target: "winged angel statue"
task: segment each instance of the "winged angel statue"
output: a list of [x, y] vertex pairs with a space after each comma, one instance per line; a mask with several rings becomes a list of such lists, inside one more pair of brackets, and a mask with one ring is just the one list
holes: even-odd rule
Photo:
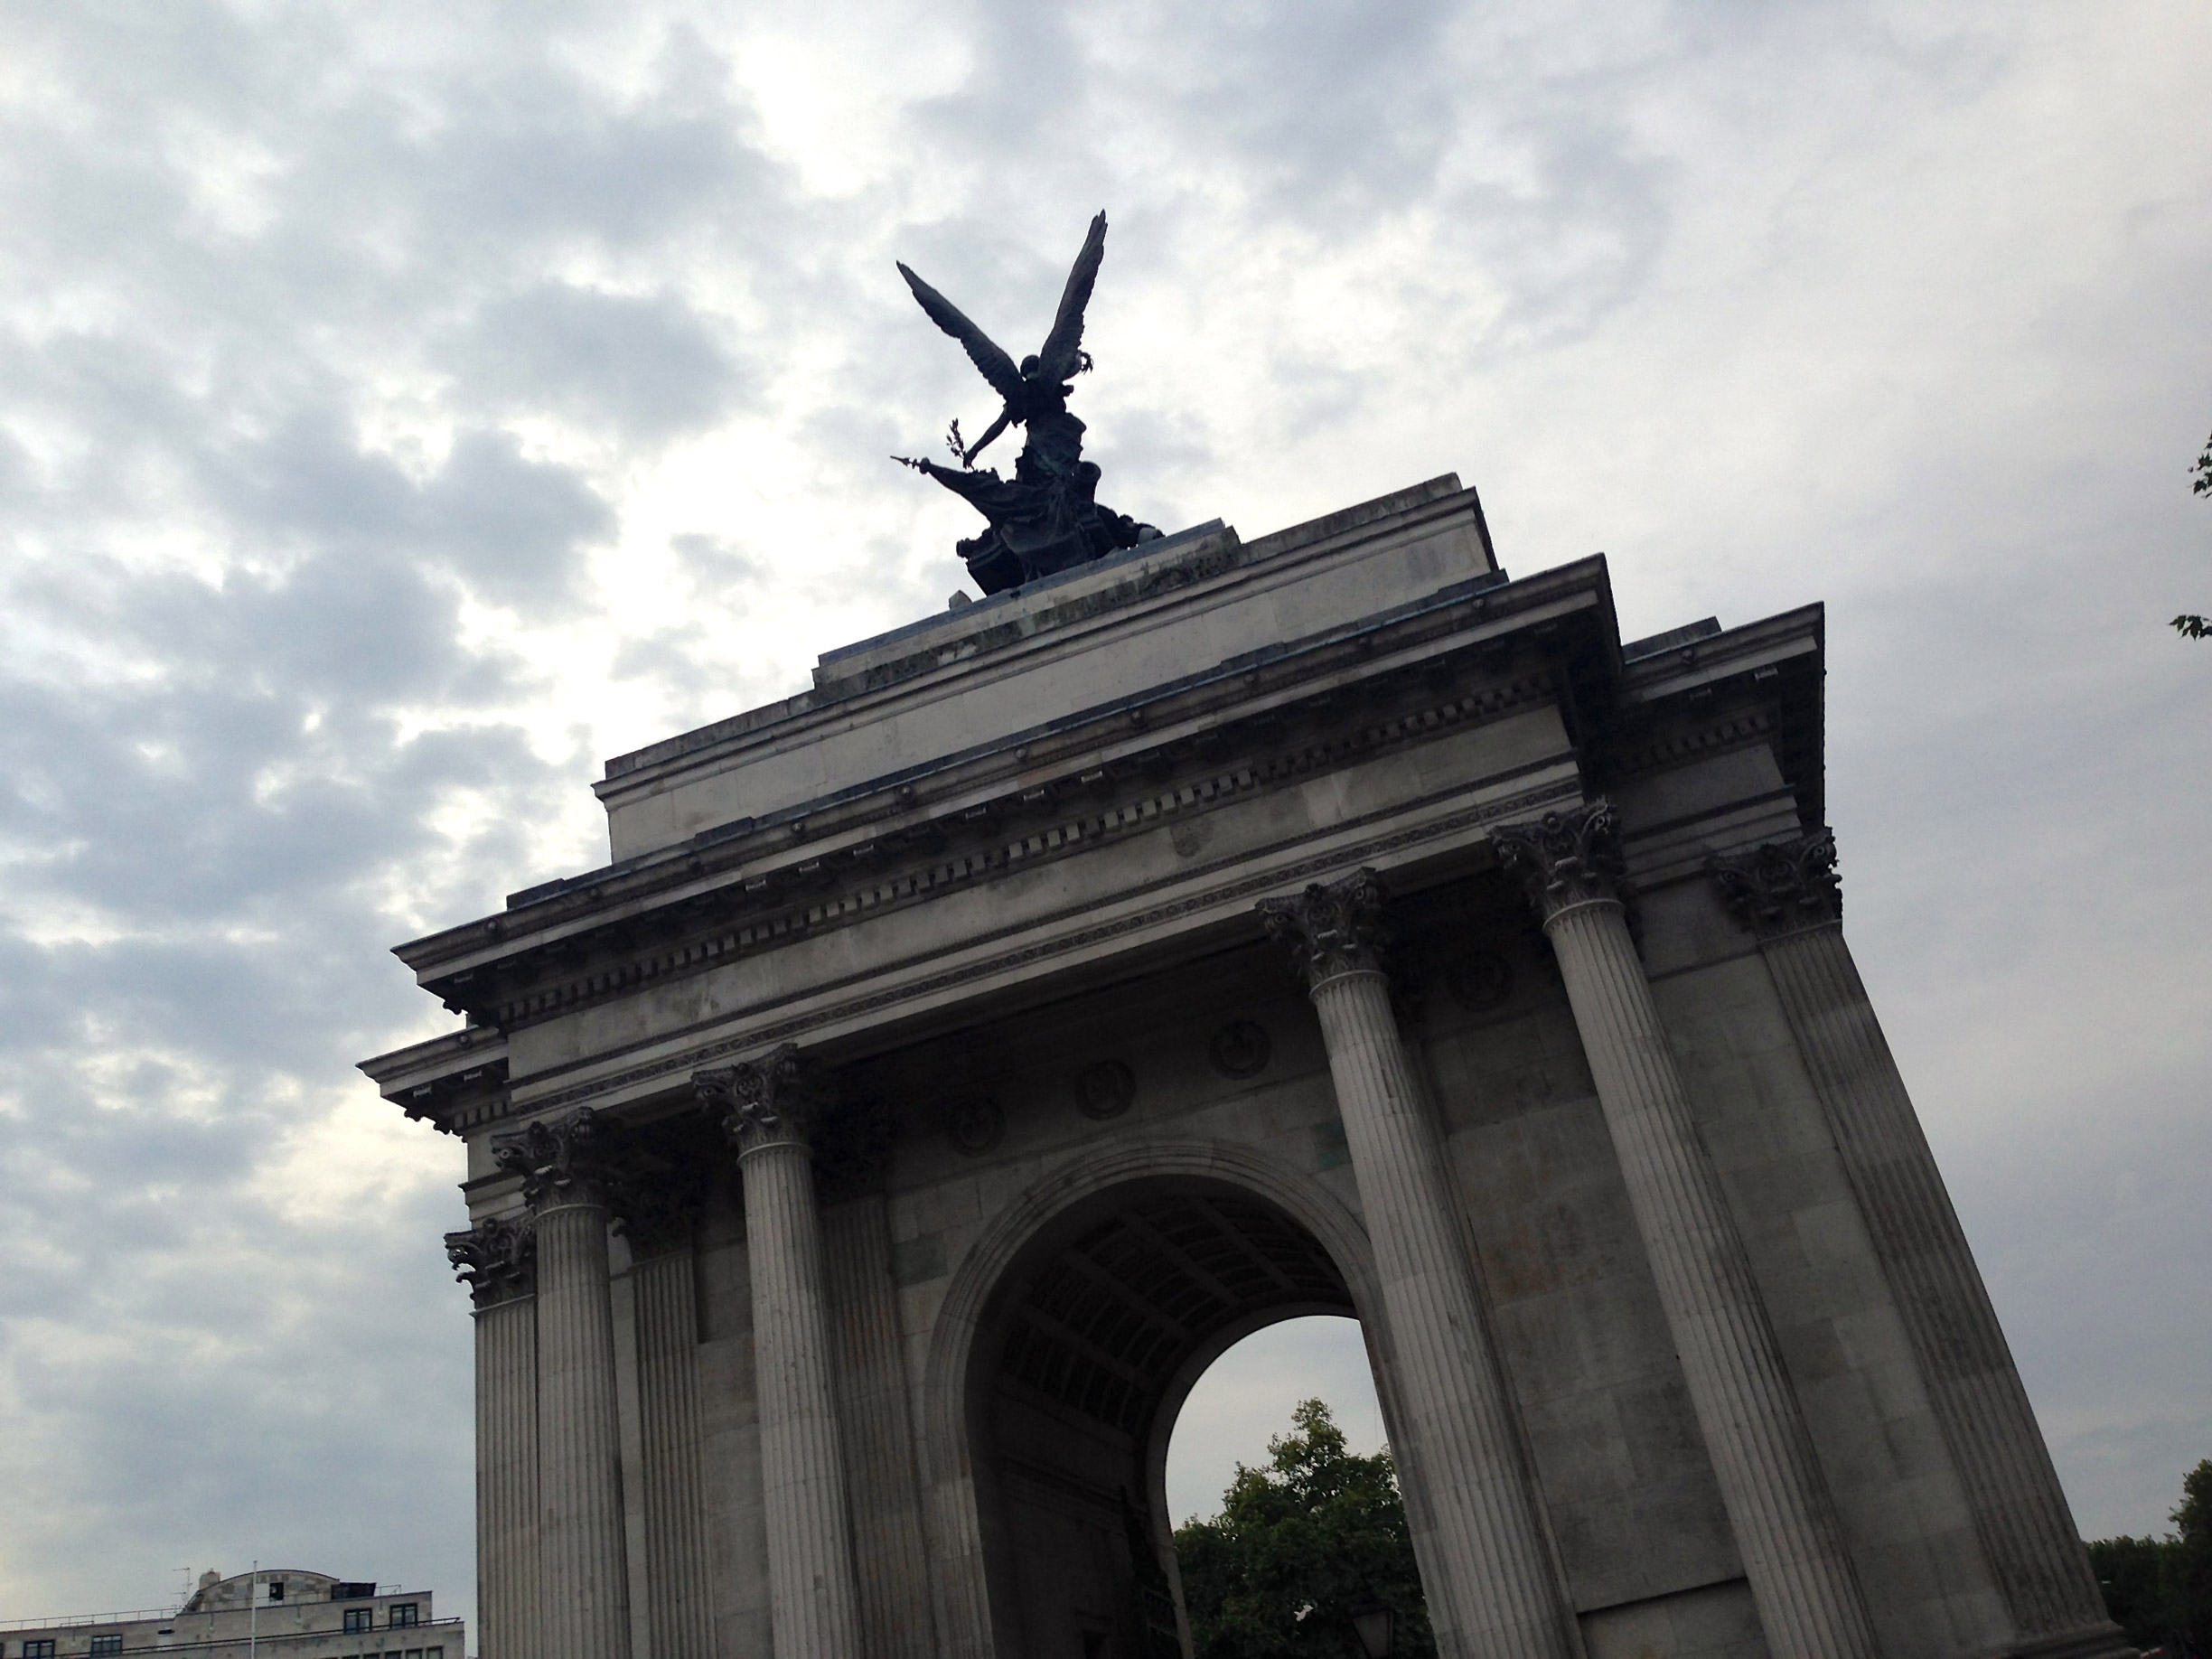
[[[1084, 423], [1066, 409], [1073, 376], [1092, 367], [1081, 344], [1084, 314], [1102, 258], [1107, 222], [1103, 211], [1095, 217], [1066, 283], [1054, 325], [1040, 351], [1018, 365], [978, 326], [902, 262], [897, 267], [924, 312], [943, 332], [956, 339], [1005, 403], [996, 420], [973, 445], [963, 444], [955, 420], [949, 444], [961, 464], [956, 469], [925, 459], [894, 457], [964, 498], [990, 521], [985, 535], [959, 541], [959, 552], [987, 595], [1160, 536], [1158, 530], [1097, 504], [1093, 496], [1101, 468], [1081, 458]], [[1010, 481], [971, 464], [1010, 425], [1025, 426], [1027, 435]]]

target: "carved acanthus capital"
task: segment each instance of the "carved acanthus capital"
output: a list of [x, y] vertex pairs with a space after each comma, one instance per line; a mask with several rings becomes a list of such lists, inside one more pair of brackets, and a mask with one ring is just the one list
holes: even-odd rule
[[1574, 906], [1598, 902], [1624, 903], [1629, 895], [1624, 860], [1619, 850], [1616, 813], [1610, 803], [1601, 800], [1563, 811], [1547, 811], [1539, 820], [1492, 829], [1491, 839], [1501, 866], [1521, 880], [1532, 904], [1544, 922]]
[[1364, 867], [1332, 883], [1311, 885], [1296, 896], [1262, 899], [1257, 905], [1269, 935], [1289, 945], [1296, 966], [1311, 989], [1328, 979], [1349, 972], [1379, 970], [1386, 936], [1382, 915], [1385, 894], [1377, 872]]
[[1842, 902], [1833, 832], [1825, 829], [1731, 855], [1711, 855], [1706, 867], [1731, 913], [1744, 928], [1765, 937], [1841, 921]]
[[606, 1205], [615, 1169], [614, 1129], [586, 1106], [558, 1119], [531, 1122], [514, 1133], [496, 1137], [492, 1143], [492, 1158], [501, 1170], [520, 1176], [524, 1199], [533, 1213], [568, 1204]]
[[758, 1060], [695, 1072], [692, 1078], [697, 1097], [715, 1116], [741, 1157], [771, 1145], [793, 1144], [811, 1150], [815, 1129], [832, 1096], [830, 1080], [820, 1066], [802, 1054], [795, 1044], [786, 1044]]
[[528, 1219], [489, 1216], [464, 1231], [445, 1233], [444, 1242], [457, 1279], [468, 1286], [475, 1307], [481, 1309], [531, 1295], [535, 1292], [536, 1236]]

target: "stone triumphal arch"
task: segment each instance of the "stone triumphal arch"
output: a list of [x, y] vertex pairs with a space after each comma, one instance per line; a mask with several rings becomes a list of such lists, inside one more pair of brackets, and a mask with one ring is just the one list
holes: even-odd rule
[[1846, 948], [1823, 801], [1821, 610], [1622, 642], [1602, 558], [1507, 579], [1473, 494], [1448, 477], [1249, 542], [1218, 522], [1089, 563], [822, 657], [811, 689], [609, 763], [611, 861], [398, 952], [465, 1027], [365, 1065], [391, 1101], [467, 1142], [469, 1227], [446, 1241], [476, 1303], [480, 1621], [485, 1658], [1161, 1659], [1187, 1650], [1160, 1476], [1175, 1410], [1204, 1366], [1242, 1335], [1291, 1313], [1352, 1313], [1366, 1336], [1439, 1645], [1448, 1655], [1876, 1656], [2122, 1654], [1972, 1258]]

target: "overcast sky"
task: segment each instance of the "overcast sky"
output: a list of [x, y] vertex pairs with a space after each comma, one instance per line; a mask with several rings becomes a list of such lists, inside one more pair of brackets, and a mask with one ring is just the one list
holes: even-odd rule
[[2186, 475], [2212, 421], [2212, 22], [2200, 0], [1959, 4], [1053, 4], [256, 3], [0, 0], [0, 1617], [162, 1604], [191, 1569], [267, 1561], [471, 1594], [469, 1322], [437, 1242], [460, 1219], [460, 1148], [384, 1108], [351, 1063], [448, 1026], [386, 949], [606, 856], [591, 781], [604, 757], [795, 689], [819, 651], [943, 607], [968, 510], [886, 460], [989, 420], [990, 396], [895, 276], [904, 257], [1017, 350], [1035, 349], [1090, 213], [1112, 216], [1078, 400], [1112, 506], [1169, 529], [1220, 515], [1251, 537], [1453, 469], [1479, 488], [1514, 575], [1607, 550], [1627, 633], [1828, 603], [1829, 811], [1840, 836], [1852, 942], [1948, 1176], [2085, 1530], [2156, 1530], [2211, 1440], [2212, 652], [2163, 625], [2212, 604], [2212, 510]]

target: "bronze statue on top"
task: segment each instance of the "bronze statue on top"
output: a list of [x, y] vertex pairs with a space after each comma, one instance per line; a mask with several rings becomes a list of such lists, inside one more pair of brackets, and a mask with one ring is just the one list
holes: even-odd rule
[[[958, 551], [987, 595], [1160, 536], [1158, 530], [1102, 507], [1093, 500], [1101, 468], [1081, 458], [1084, 424], [1066, 409], [1073, 376], [1093, 366], [1081, 346], [1084, 314], [1102, 257], [1107, 219], [1097, 214], [1064, 290], [1054, 323], [1041, 350], [1019, 364], [903, 262], [897, 267], [928, 316], [961, 344], [1005, 403], [991, 426], [972, 445], [963, 443], [956, 419], [948, 444], [961, 464], [958, 471], [926, 459], [895, 457], [963, 497], [990, 521], [985, 535], [959, 541]], [[1011, 424], [1024, 425], [1027, 436], [1010, 481], [991, 469], [975, 470], [971, 461]]]

